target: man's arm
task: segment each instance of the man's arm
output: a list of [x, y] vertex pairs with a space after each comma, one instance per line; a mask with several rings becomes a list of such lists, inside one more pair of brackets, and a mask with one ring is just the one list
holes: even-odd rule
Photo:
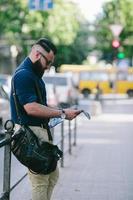
[[[36, 102], [31, 102], [33, 103], [28, 103], [24, 105], [24, 108], [26, 112], [28, 115], [40, 118], [47, 118], [60, 117], [62, 113], [62, 111], [57, 109], [51, 108], [40, 104]], [[76, 117], [76, 116], [82, 112], [81, 110], [77, 110], [68, 108], [69, 109], [62, 109], [64, 110], [66, 115], [66, 119], [71, 120]]]

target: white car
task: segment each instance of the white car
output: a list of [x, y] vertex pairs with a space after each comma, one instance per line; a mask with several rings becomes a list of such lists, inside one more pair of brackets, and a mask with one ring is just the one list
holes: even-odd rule
[[0, 74], [0, 86], [2, 86], [2, 87], [9, 97], [11, 86], [11, 75], [4, 74]]
[[62, 107], [66, 107], [71, 105], [76, 104], [77, 98], [77, 92], [75, 88], [74, 89], [73, 79], [72, 81], [72, 76], [68, 74], [54, 73], [56, 74], [50, 74], [46, 73], [48, 74], [44, 74], [43, 79], [46, 85], [49, 84], [53, 84], [55, 86], [57, 98], [58, 98], [59, 105]]
[[52, 84], [47, 83], [46, 86], [47, 100], [47, 102], [48, 106], [55, 107], [59, 106], [58, 105], [58, 100], [55, 88], [56, 87]]
[[10, 112], [9, 99], [11, 84], [11, 75], [4, 74], [0, 74], [0, 126], [2, 126], [8, 118], [9, 120], [10, 118]]

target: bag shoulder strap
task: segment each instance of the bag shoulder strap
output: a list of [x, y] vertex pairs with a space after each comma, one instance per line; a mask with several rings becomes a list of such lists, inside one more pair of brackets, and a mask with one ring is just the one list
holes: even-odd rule
[[35, 81], [35, 86], [37, 95], [39, 99], [39, 103], [43, 104], [43, 100], [41, 92], [39, 88], [38, 83], [39, 82]]
[[[43, 101], [40, 89], [39, 88], [38, 83], [36, 80], [35, 84], [37, 95], [39, 97], [39, 101], [42, 105], [43, 103]], [[50, 129], [49, 128], [47, 123], [46, 125], [47, 131], [49, 140], [52, 141], [53, 140]]]

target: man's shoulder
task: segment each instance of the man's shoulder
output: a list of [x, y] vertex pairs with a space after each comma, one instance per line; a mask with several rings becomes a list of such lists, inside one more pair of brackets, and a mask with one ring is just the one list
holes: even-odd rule
[[21, 79], [19, 80], [28, 79], [33, 79], [33, 73], [27, 69], [23, 68], [21, 68], [17, 70], [16, 71], [13, 77], [15, 79], [13, 80]]
[[22, 87], [26, 89], [27, 88], [31, 85], [34, 85], [35, 81], [35, 80], [32, 73], [29, 71], [25, 69], [21, 69], [17, 71], [16, 72], [14, 75], [12, 79], [14, 80], [12, 80], [14, 83], [16, 88]]
[[18, 68], [15, 73], [14, 76], [14, 77], [17, 76], [22, 75], [25, 74], [23, 75], [28, 74], [28, 75], [32, 74], [31, 71], [27, 70], [29, 69], [23, 68]]
[[31, 62], [29, 58], [28, 57], [26, 58], [25, 59], [18, 67], [15, 72], [14, 77], [15, 79], [19, 77], [20, 78], [26, 77], [31, 78], [29, 77], [34, 77], [34, 74], [32, 70], [31, 69]]

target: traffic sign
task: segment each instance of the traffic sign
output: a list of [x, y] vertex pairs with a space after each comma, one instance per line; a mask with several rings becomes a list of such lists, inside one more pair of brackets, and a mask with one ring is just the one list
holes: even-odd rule
[[46, 10], [54, 8], [53, 7], [53, 1], [51, 0], [29, 0], [29, 9], [32, 10]]
[[124, 27], [120, 24], [112, 24], [108, 27], [110, 27], [110, 31], [111, 30], [114, 37], [118, 37], [120, 34], [123, 28]]

